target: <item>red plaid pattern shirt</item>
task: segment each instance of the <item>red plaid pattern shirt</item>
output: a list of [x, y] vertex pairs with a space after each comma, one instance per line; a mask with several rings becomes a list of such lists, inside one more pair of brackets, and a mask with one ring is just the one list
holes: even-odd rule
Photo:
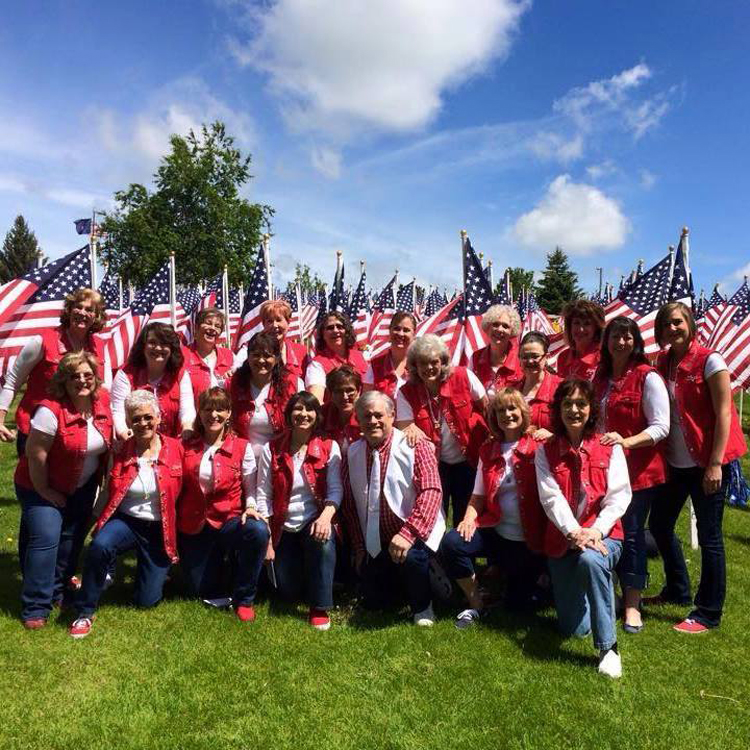
[[[442, 504], [442, 489], [434, 447], [428, 440], [422, 440], [415, 446], [414, 475], [413, 479], [416, 495], [413, 509], [408, 519], [404, 521], [393, 512], [387, 502], [381, 489], [379, 509], [380, 513], [379, 531], [382, 549], [385, 549], [395, 535], [400, 534], [408, 541], [413, 543], [418, 539], [425, 541], [431, 532]], [[342, 475], [344, 490], [342, 510], [354, 551], [359, 553], [365, 549], [364, 537], [351, 490], [349, 476], [348, 459], [343, 460]], [[378, 450], [380, 454], [381, 488], [384, 488], [393, 435], [393, 432], [379, 448], [373, 449], [368, 445], [366, 463], [368, 479], [372, 468], [373, 450]]]

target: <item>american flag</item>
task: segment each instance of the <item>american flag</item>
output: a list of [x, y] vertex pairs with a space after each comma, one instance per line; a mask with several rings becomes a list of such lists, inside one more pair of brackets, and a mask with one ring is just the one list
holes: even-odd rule
[[92, 287], [90, 247], [86, 246], [54, 262], [36, 269], [0, 287], [0, 377], [9, 370], [23, 347], [32, 337], [40, 334], [45, 330], [58, 326], [66, 295], [81, 287], [88, 288]]
[[653, 354], [659, 351], [654, 334], [654, 324], [657, 312], [663, 304], [669, 301], [671, 286], [672, 257], [671, 252], [661, 260], [639, 278], [634, 284], [627, 286], [624, 292], [605, 308], [605, 317], [607, 321], [618, 316], [623, 316], [636, 320], [644, 340], [646, 353]]
[[750, 291], [746, 280], [730, 301], [728, 307], [732, 307], [734, 311], [722, 331], [719, 337], [712, 336], [707, 347], [718, 350], [724, 358], [730, 373], [732, 389], [747, 388], [750, 383]]
[[368, 342], [368, 334], [370, 326], [371, 313], [370, 312], [368, 295], [366, 289], [366, 272], [363, 267], [358, 285], [353, 295], [349, 311], [349, 317], [352, 322], [356, 341], [358, 348], [364, 348]]
[[253, 274], [243, 302], [240, 321], [234, 341], [233, 348], [235, 352], [240, 350], [256, 332], [262, 330], [262, 324], [259, 312], [261, 304], [270, 298], [270, 293], [267, 267], [263, 247], [260, 246]]
[[423, 316], [425, 319], [434, 315], [446, 305], [447, 301], [437, 288], [434, 288], [429, 294], [425, 303]]
[[494, 301], [498, 304], [512, 306], [513, 302], [511, 290], [510, 269], [506, 269], [499, 291], [495, 295]]
[[98, 290], [104, 300], [107, 320], [105, 326], [100, 335], [107, 337], [111, 331], [112, 325], [120, 315], [122, 311], [120, 307], [120, 287], [119, 278], [108, 271], [103, 278]]
[[207, 284], [199, 304], [198, 310], [202, 310], [211, 307], [218, 307], [217, 298], [223, 287], [223, 273], [215, 277]]
[[728, 303], [726, 298], [718, 291], [718, 283], [714, 288], [712, 295], [704, 305], [698, 324], [698, 335], [700, 340], [705, 344], [709, 341], [712, 335], [723, 315]]
[[415, 303], [415, 289], [416, 283], [414, 279], [413, 281], [406, 285], [400, 285], [396, 301], [396, 311], [414, 313]]
[[338, 311], [346, 313], [348, 308], [347, 297], [344, 285], [344, 280], [345, 270], [340, 254], [337, 257], [338, 260], [337, 267], [328, 302], [328, 311]]
[[[459, 359], [461, 351], [459, 345], [462, 341], [463, 331], [461, 314], [463, 307], [462, 302], [464, 297], [458, 296], [446, 303], [419, 323], [416, 333], [417, 337], [428, 334], [438, 335], [453, 356], [457, 350]], [[436, 303], [443, 301], [439, 292], [436, 296]]]
[[[229, 288], [228, 311], [228, 319], [227, 324], [231, 339], [234, 340], [240, 324], [242, 304], [241, 294], [239, 288]], [[216, 305], [220, 310], [224, 311], [223, 289], [217, 296], [217, 301]]]
[[176, 299], [176, 330], [183, 335], [188, 342], [192, 340], [193, 336], [193, 330], [194, 316], [197, 311], [202, 300], [202, 295], [197, 287], [186, 287], [177, 291]]
[[482, 268], [481, 263], [467, 236], [463, 243], [463, 263], [465, 296], [459, 314], [463, 319], [463, 328], [460, 341], [453, 352], [454, 356], [454, 363], [461, 362], [463, 358], [470, 359], [473, 353], [487, 345], [488, 339], [481, 326], [481, 317], [493, 303], [494, 297], [493, 290]]
[[374, 358], [387, 349], [389, 344], [389, 327], [396, 305], [396, 291], [397, 277], [395, 274], [374, 302], [368, 337], [370, 347], [368, 352], [370, 358]]
[[706, 345], [710, 348], [724, 353], [731, 344], [736, 334], [736, 319], [746, 305], [750, 292], [746, 277], [742, 284], [727, 302], [719, 305], [719, 310], [713, 330], [707, 340]]
[[414, 314], [418, 321], [422, 319], [424, 315], [425, 304], [426, 296], [426, 292], [424, 286], [416, 286], [416, 302], [414, 312]]
[[168, 260], [142, 289], [136, 295], [131, 305], [124, 311], [113, 325], [105, 354], [111, 365], [113, 371], [123, 366], [136, 339], [147, 322], [152, 321], [171, 322], [170, 287], [170, 272], [171, 262]]
[[549, 337], [557, 335], [554, 327], [544, 311], [540, 307], [533, 292], [529, 291], [523, 298], [523, 302], [519, 310], [519, 314], [522, 320], [521, 336], [531, 331], [535, 331], [543, 333]]

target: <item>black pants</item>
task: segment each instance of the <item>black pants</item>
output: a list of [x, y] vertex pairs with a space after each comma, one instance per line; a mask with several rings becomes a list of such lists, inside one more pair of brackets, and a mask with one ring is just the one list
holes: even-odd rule
[[450, 464], [440, 460], [439, 465], [439, 473], [441, 481], [443, 496], [443, 506], [447, 523], [449, 515], [449, 509], [452, 505], [452, 525], [457, 526], [463, 519], [475, 482], [476, 469], [466, 461], [455, 464]]

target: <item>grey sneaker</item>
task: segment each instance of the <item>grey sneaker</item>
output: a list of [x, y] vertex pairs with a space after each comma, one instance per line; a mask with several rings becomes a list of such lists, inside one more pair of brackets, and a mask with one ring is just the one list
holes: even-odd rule
[[413, 617], [414, 624], [420, 627], [431, 627], [434, 625], [435, 617], [431, 603], [428, 608], [419, 613], [415, 613]]
[[461, 611], [457, 616], [455, 622], [455, 627], [460, 630], [472, 628], [481, 618], [481, 613], [476, 609], [471, 608]]

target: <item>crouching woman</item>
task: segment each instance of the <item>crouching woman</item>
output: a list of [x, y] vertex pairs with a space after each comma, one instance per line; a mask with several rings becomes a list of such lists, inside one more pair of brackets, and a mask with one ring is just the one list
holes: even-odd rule
[[627, 509], [632, 496], [626, 460], [621, 445], [601, 445], [601, 436], [594, 433], [598, 415], [598, 407], [591, 382], [579, 379], [568, 379], [558, 387], [553, 401], [552, 414], [554, 436], [536, 451], [535, 462], [540, 503], [549, 520], [544, 539], [544, 551], [547, 556], [560, 630], [566, 635], [584, 636], [590, 631], [600, 654], [598, 671], [615, 679], [622, 674], [621, 660], [617, 648], [615, 607], [612, 573], [622, 553], [623, 530], [620, 520]]

